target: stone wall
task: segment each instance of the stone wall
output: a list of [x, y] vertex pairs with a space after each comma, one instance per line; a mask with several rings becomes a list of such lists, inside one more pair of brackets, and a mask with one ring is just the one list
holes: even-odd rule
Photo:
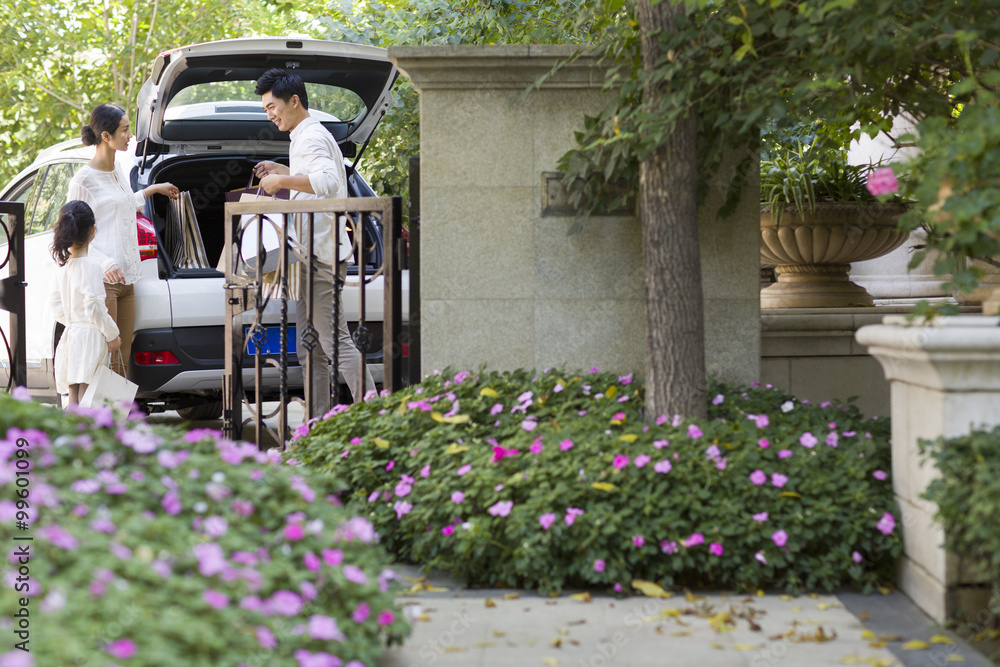
[[[606, 71], [590, 56], [576, 58], [527, 95], [524, 90], [575, 50], [571, 46], [537, 45], [525, 46], [394, 47], [388, 54], [420, 93], [421, 141], [421, 364], [425, 374], [444, 367], [501, 369], [558, 367], [581, 369], [597, 366], [620, 373], [643, 373], [645, 350], [645, 314], [640, 223], [631, 215], [593, 217], [576, 234], [568, 233], [575, 220], [571, 212], [561, 211], [551, 178], [560, 157], [574, 146], [574, 132], [581, 130], [585, 114], [596, 114], [609, 99], [602, 90]], [[759, 377], [758, 287], [756, 173], [747, 189], [753, 191], [733, 220], [702, 220], [703, 277], [706, 297], [706, 342], [708, 371], [727, 379], [750, 383]]]

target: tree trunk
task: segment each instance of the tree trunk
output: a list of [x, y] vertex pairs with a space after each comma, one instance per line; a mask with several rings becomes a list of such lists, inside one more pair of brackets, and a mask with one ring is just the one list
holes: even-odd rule
[[[702, 289], [696, 201], [697, 171], [697, 121], [693, 112], [675, 125], [672, 133], [640, 165], [640, 204], [643, 232], [646, 309], [646, 416], [651, 421], [662, 415], [680, 414], [685, 417], [705, 417], [707, 413], [704, 335], [704, 303]], [[676, 31], [676, 18], [684, 13], [684, 0], [662, 0], [652, 7], [649, 0], [639, 0], [638, 16], [642, 39], [643, 68], [651, 71], [661, 55], [656, 34]], [[658, 109], [666, 90], [662, 87], [647, 89], [644, 93], [648, 110]]]

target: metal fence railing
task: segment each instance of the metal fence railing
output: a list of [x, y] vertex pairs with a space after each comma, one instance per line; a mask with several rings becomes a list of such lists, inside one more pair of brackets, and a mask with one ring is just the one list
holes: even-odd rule
[[[357, 291], [358, 320], [352, 337], [362, 353], [358, 382], [361, 395], [374, 387], [366, 386], [366, 353], [373, 337], [366, 322], [368, 286], [380, 276], [384, 282], [383, 322], [383, 387], [394, 391], [401, 383], [399, 343], [402, 338], [401, 279], [405, 256], [401, 253], [401, 203], [399, 198], [271, 200], [225, 204], [225, 245], [220, 269], [224, 272], [226, 305], [225, 374], [223, 379], [224, 431], [227, 437], [240, 440], [244, 428], [253, 421], [257, 443], [263, 446], [265, 431], [279, 444], [289, 439], [288, 404], [294, 400], [302, 403], [307, 420], [327, 398], [335, 399], [342, 354], [336, 333], [339, 311]], [[290, 384], [291, 346], [296, 339], [290, 327], [288, 304], [302, 298], [307, 304], [305, 321], [296, 321], [302, 346], [308, 350], [321, 347], [312, 312], [312, 290], [316, 279], [344, 284], [342, 303], [333, 300], [332, 332], [332, 358], [326, 357], [330, 372], [329, 397], [314, 396], [311, 379], [316, 371], [310, 354], [301, 370], [302, 398], [292, 393]], [[315, 214], [331, 214], [334, 221], [332, 239], [337, 240], [342, 224], [352, 227], [356, 276], [342, 269], [334, 273], [331, 265], [318, 259], [311, 229]], [[264, 383], [276, 381], [279, 404], [271, 413], [264, 414]], [[271, 429], [264, 420], [277, 416], [277, 429]], [[243, 420], [243, 407], [249, 409], [249, 419]], [[249, 379], [254, 392], [244, 391]], [[333, 251], [340, 254], [335, 241]]]
[[5, 348], [0, 353], [6, 352], [6, 365], [0, 356], [0, 362], [7, 377], [6, 391], [11, 391], [14, 387], [27, 385], [26, 337], [25, 326], [25, 288], [24, 237], [25, 205], [19, 202], [0, 202], [0, 246], [6, 245], [6, 251], [0, 257], [0, 271], [6, 269], [6, 277], [0, 280], [0, 309], [9, 312], [9, 327], [6, 334], [0, 328], [0, 340]]

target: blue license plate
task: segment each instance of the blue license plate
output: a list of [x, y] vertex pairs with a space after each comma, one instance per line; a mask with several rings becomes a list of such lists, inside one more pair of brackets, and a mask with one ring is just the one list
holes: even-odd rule
[[[281, 331], [280, 326], [275, 325], [264, 327], [265, 332], [260, 351], [263, 355], [276, 355], [280, 354], [281, 337]], [[288, 341], [287, 346], [287, 353], [290, 355], [296, 355], [296, 330], [294, 325], [288, 325], [287, 330]], [[254, 340], [250, 336], [250, 327], [244, 327], [244, 335], [246, 342], [246, 354], [253, 356], [258, 355], [258, 350]]]

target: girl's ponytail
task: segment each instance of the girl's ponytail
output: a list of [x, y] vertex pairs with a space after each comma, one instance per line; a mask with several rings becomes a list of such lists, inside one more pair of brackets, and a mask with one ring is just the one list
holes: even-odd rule
[[53, 241], [51, 248], [52, 256], [60, 266], [64, 266], [68, 260], [70, 255], [69, 251], [74, 245], [87, 243], [90, 238], [91, 230], [95, 225], [95, 217], [91, 208], [85, 201], [74, 200], [69, 202], [61, 208], [55, 227]]

